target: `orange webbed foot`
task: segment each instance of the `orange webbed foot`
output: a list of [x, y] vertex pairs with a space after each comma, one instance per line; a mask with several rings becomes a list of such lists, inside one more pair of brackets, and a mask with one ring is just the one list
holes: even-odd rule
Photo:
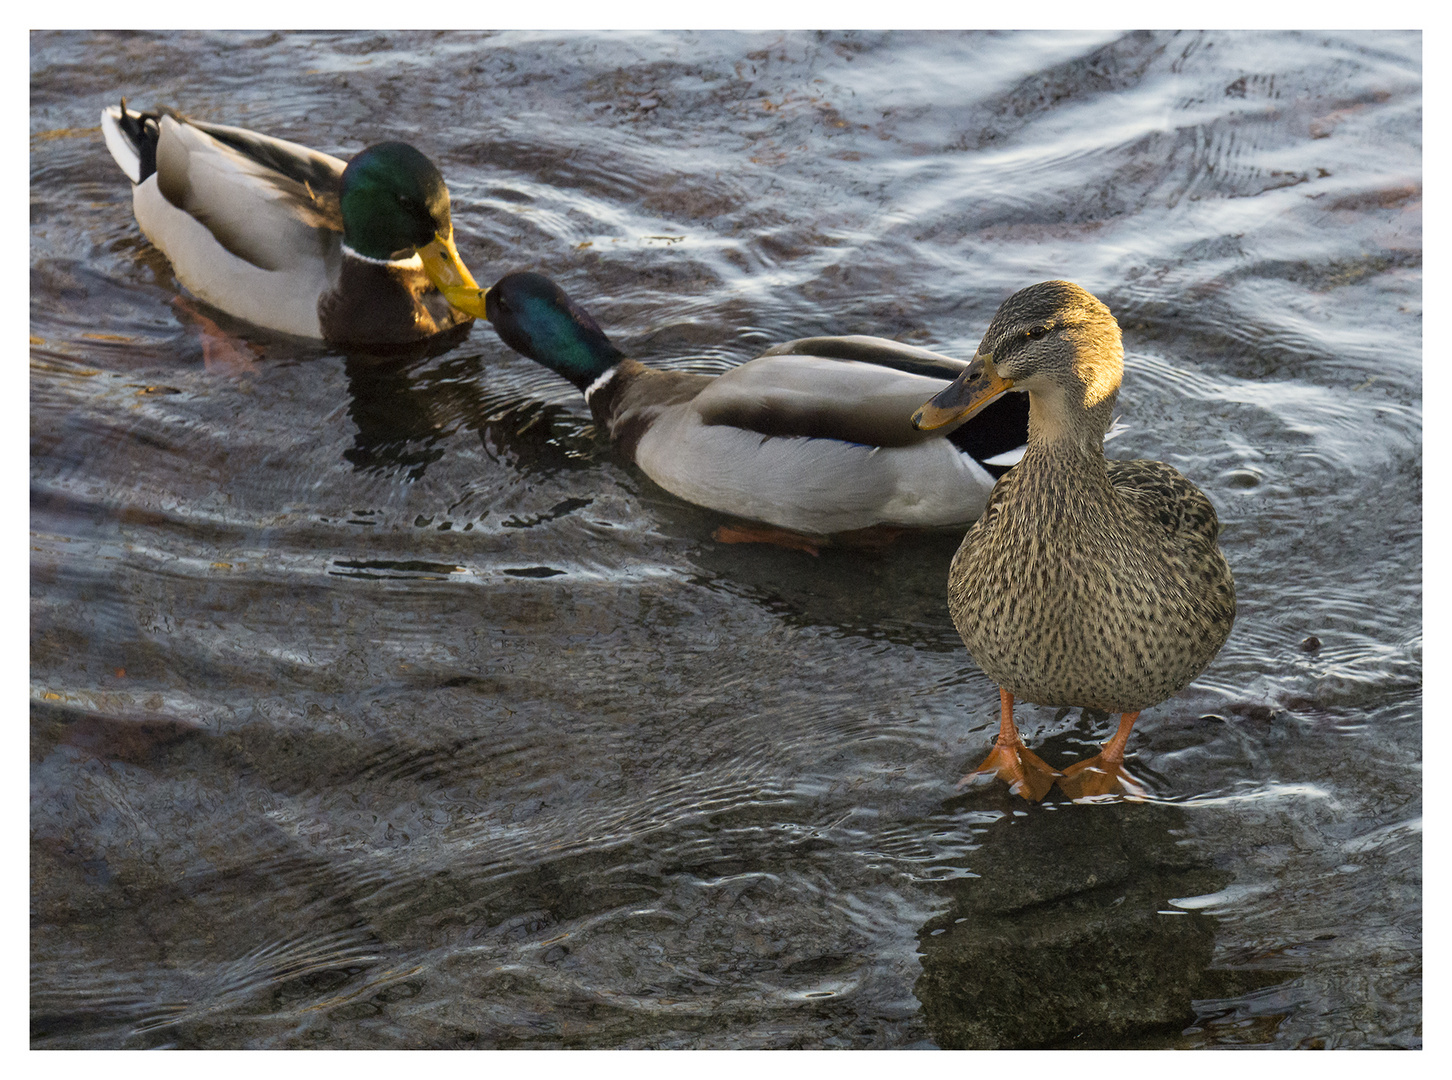
[[789, 549], [802, 551], [813, 556], [818, 556], [821, 547], [830, 545], [824, 537], [813, 537], [768, 525], [722, 525], [713, 532], [712, 538], [721, 543], [765, 543]]
[[996, 778], [1009, 784], [1010, 791], [1030, 801], [1040, 801], [1049, 791], [1060, 774], [1020, 742], [997, 742], [988, 756], [977, 769], [964, 776], [958, 783], [958, 788]]
[[197, 324], [200, 331], [205, 371], [210, 373], [235, 376], [245, 374], [254, 374], [260, 370], [254, 360], [257, 350], [255, 346], [226, 332], [185, 298], [179, 296], [172, 299], [172, 304]]
[[1122, 794], [1134, 798], [1142, 798], [1148, 795], [1147, 787], [1126, 770], [1123, 760], [1106, 759], [1102, 753], [1069, 766], [1057, 780], [1060, 789], [1072, 799], [1078, 799], [1118, 794]]

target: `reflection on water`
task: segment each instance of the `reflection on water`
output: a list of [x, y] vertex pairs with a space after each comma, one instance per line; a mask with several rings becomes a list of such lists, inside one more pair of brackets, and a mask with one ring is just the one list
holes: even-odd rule
[[[978, 1049], [1048, 1046], [1090, 1048], [1196, 1044], [1225, 1008], [1220, 1001], [1286, 982], [1295, 973], [1213, 968], [1216, 921], [1198, 908], [1230, 880], [1181, 840], [1189, 824], [1183, 811], [1165, 804], [1051, 805], [1024, 810], [1006, 799], [1002, 809], [976, 810], [973, 831], [981, 845], [971, 858], [974, 878], [952, 883], [952, 905], [922, 928], [923, 974], [915, 986], [932, 1039], [943, 1048]], [[1274, 1023], [1261, 1040], [1272, 1042]]]
[[[437, 445], [462, 430], [477, 432], [487, 454], [506, 448], [517, 471], [548, 473], [595, 451], [589, 433], [562, 407], [522, 398], [489, 394], [487, 374], [478, 355], [457, 355], [433, 365], [420, 360], [354, 356], [346, 358], [350, 418], [357, 429], [353, 446], [343, 456], [357, 468], [417, 481], [446, 451]], [[567, 435], [573, 426], [576, 438]]]
[[[31, 1011], [35, 1047], [411, 1047], [1418, 1046], [1421, 1042], [1421, 280], [1420, 39], [1417, 34], [333, 33], [35, 34], [31, 62]], [[667, 496], [610, 450], [574, 387], [505, 348], [485, 325], [429, 354], [367, 357], [263, 334], [182, 296], [166, 261], [138, 236], [126, 187], [94, 127], [121, 92], [347, 155], [371, 141], [402, 137], [434, 156], [450, 184], [460, 248], [482, 282], [519, 268], [552, 275], [642, 360], [711, 373], [796, 336], [868, 332], [967, 357], [1002, 298], [1035, 279], [1070, 277], [1105, 299], [1123, 324], [1128, 357], [1114, 456], [1167, 459], [1202, 485], [1218, 508], [1242, 606], [1228, 647], [1199, 681], [1137, 724], [1130, 765], [1151, 787], [1149, 803], [1028, 806], [1000, 791], [952, 789], [993, 739], [998, 695], [963, 653], [944, 603], [953, 531], [813, 554], [714, 540], [722, 518]], [[1092, 712], [1023, 708], [1024, 735], [1054, 765], [1084, 757], [1112, 724]]]

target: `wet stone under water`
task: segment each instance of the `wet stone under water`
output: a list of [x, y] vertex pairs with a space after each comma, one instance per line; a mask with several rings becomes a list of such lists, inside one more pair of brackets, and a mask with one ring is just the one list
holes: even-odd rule
[[[31, 1044], [37, 1047], [1404, 1047], [1421, 1045], [1421, 39], [1416, 33], [207, 33], [119, 35], [63, 32], [31, 35]], [[370, 357], [266, 334], [190, 300], [132, 219], [129, 186], [102, 145], [97, 115], [121, 95], [347, 155], [384, 138], [414, 142], [449, 181], [460, 251], [482, 284], [525, 268], [556, 278], [632, 356], [663, 366], [715, 373], [795, 336], [868, 332], [967, 357], [1005, 296], [1046, 277], [1076, 280], [1109, 304], [1125, 330], [1126, 374], [1110, 456], [1165, 459], [1200, 484], [1218, 508], [1241, 607], [1229, 644], [1202, 678], [1135, 726], [1129, 764], [1153, 792], [1147, 803], [1029, 805], [996, 786], [954, 791], [996, 732], [998, 694], [967, 657], [946, 613], [945, 578], [959, 533], [909, 535], [884, 548], [801, 551], [717, 542], [722, 518], [669, 497], [609, 450], [574, 387], [506, 348], [486, 325], [433, 355]], [[1028, 707], [1019, 716], [1032, 747], [1057, 766], [1091, 754], [1113, 717]]]

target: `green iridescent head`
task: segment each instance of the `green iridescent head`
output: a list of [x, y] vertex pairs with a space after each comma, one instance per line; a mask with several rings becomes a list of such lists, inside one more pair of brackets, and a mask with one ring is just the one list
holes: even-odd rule
[[408, 258], [439, 236], [448, 237], [452, 234], [449, 193], [440, 172], [423, 153], [403, 142], [384, 142], [365, 149], [351, 160], [342, 175], [340, 196], [345, 243], [356, 252], [369, 258], [388, 260]]
[[517, 352], [550, 368], [583, 390], [626, 356], [612, 344], [590, 315], [575, 303], [550, 279], [536, 273], [520, 272], [507, 275], [486, 292], [485, 299], [487, 317], [503, 341]]
[[453, 240], [449, 193], [438, 170], [425, 155], [403, 142], [386, 142], [367, 148], [351, 160], [342, 174], [340, 198], [345, 244], [357, 255], [384, 261], [407, 260], [418, 254], [428, 278], [457, 308], [476, 317], [482, 313], [477, 284], [459, 256]]

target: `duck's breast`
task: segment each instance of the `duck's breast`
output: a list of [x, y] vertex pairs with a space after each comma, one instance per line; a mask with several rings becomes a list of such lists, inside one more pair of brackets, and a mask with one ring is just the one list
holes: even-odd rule
[[1234, 609], [1233, 585], [1222, 556], [1211, 542], [1196, 538], [1192, 563], [1175, 536], [1155, 517], [1136, 513], [1090, 476], [1038, 476], [1031, 466], [1008, 475], [985, 519], [969, 532], [949, 572], [949, 609], [970, 653], [990, 678], [1022, 700], [1051, 706], [1086, 706], [1113, 712], [1134, 712], [1164, 701], [1197, 677], [1217, 654], [1229, 631]]

